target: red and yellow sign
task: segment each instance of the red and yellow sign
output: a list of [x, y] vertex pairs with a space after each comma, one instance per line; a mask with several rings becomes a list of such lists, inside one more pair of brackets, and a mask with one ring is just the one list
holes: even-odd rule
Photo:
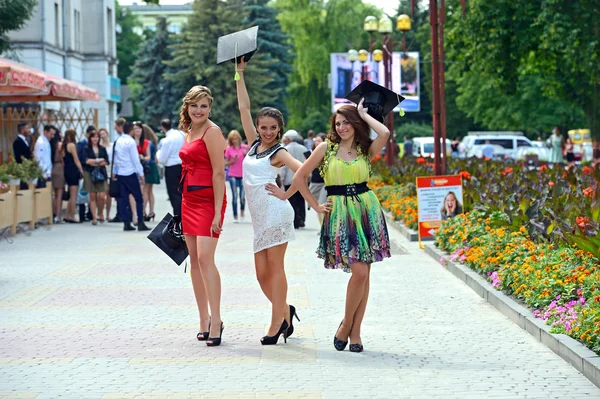
[[418, 224], [419, 242], [422, 238], [433, 237], [440, 226], [442, 221], [452, 217], [463, 212], [462, 175], [452, 175], [450, 176], [440, 176], [418, 177], [416, 179], [418, 204]]

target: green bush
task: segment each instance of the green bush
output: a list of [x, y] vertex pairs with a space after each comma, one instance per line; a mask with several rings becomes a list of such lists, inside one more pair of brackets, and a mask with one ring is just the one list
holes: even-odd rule
[[409, 122], [400, 125], [395, 129], [396, 135], [396, 141], [402, 142], [405, 136], [416, 137], [432, 137], [433, 133], [432, 126], [427, 124], [422, 124], [413, 122]]

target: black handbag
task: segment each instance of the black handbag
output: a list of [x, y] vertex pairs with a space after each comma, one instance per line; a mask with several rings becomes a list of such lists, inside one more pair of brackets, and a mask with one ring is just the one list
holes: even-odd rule
[[148, 239], [151, 241], [177, 264], [180, 266], [189, 254], [183, 233], [181, 224], [181, 220], [179, 216], [173, 216], [168, 213], [164, 217], [148, 236]]
[[119, 198], [120, 196], [120, 184], [117, 177], [116, 176], [113, 178], [114, 159], [115, 157], [117, 139], [114, 143], [113, 146], [113, 152], [111, 162], [111, 170], [109, 182], [109, 193], [110, 197], [115, 198]]
[[106, 174], [106, 169], [103, 167], [94, 167], [90, 173], [90, 178], [93, 183], [97, 183], [105, 181], [107, 179]]

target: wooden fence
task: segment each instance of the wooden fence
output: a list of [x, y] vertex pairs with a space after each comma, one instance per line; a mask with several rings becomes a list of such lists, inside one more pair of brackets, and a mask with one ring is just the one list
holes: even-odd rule
[[49, 124], [54, 125], [62, 134], [67, 129], [72, 128], [76, 130], [78, 135], [78, 140], [84, 137], [86, 127], [90, 125], [98, 126], [98, 110], [93, 108], [85, 109], [66, 108], [57, 110], [53, 109], [41, 109], [38, 105], [27, 108], [23, 107], [17, 108], [10, 108], [0, 109], [0, 163], [7, 162], [12, 155], [12, 143], [17, 135], [17, 125], [22, 122], [27, 122], [35, 131], [32, 137], [31, 145], [33, 146], [37, 137], [43, 130], [43, 126]]

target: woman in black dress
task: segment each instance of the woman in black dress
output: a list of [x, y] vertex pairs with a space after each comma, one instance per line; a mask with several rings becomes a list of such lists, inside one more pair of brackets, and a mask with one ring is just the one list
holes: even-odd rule
[[78, 157], [76, 143], [76, 131], [73, 129], [68, 129], [65, 133], [65, 135], [62, 148], [64, 160], [64, 170], [65, 180], [68, 187], [69, 198], [65, 217], [64, 221], [68, 223], [78, 223], [74, 220], [75, 216], [75, 208], [80, 177], [83, 175], [83, 169]]

